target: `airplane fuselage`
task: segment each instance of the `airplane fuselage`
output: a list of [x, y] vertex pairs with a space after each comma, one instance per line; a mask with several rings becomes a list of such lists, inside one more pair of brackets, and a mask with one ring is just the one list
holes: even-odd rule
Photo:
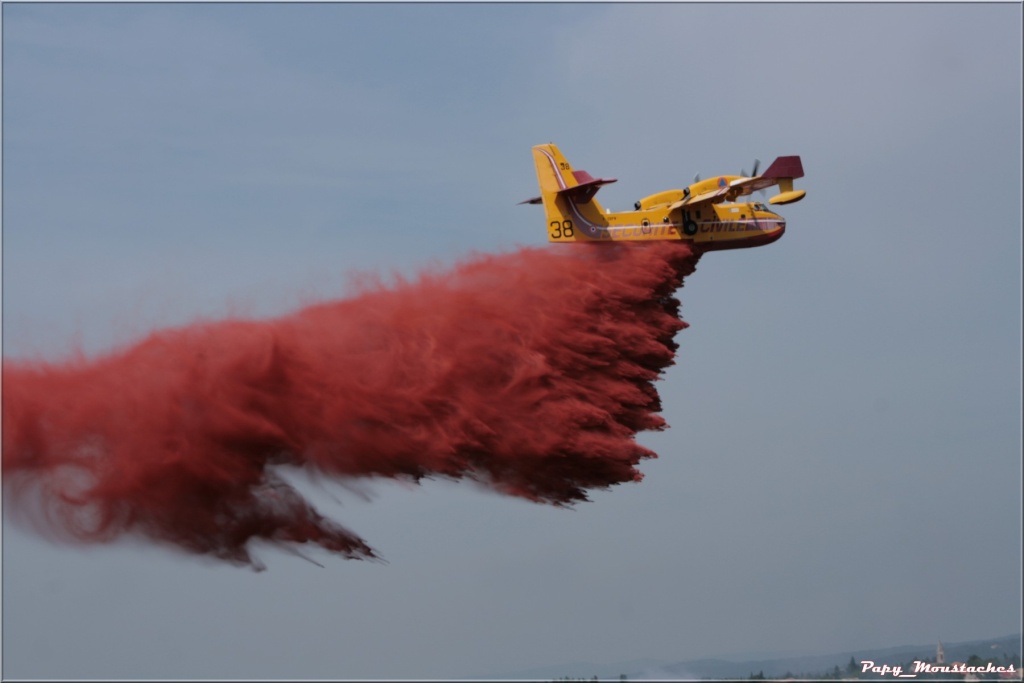
[[569, 199], [561, 199], [565, 219], [549, 222], [548, 237], [551, 242], [677, 240], [690, 242], [706, 251], [753, 247], [768, 244], [781, 238], [785, 230], [785, 219], [758, 203], [734, 203], [706, 204], [694, 210], [679, 209], [667, 211], [668, 202], [642, 210], [600, 214], [586, 206], [577, 205]]

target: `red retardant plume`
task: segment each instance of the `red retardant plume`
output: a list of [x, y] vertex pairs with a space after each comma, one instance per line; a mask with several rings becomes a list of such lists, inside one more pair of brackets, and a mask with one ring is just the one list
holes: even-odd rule
[[84, 542], [105, 542], [124, 534], [139, 535], [198, 553], [259, 568], [247, 546], [255, 539], [294, 549], [294, 544], [312, 543], [349, 558], [376, 559], [375, 551], [358, 536], [321, 515], [273, 469], [275, 465], [292, 464], [325, 478], [387, 477], [418, 481], [427, 477], [469, 478], [504, 493], [554, 505], [586, 500], [586, 490], [642, 479], [637, 462], [656, 455], [635, 442], [637, 432], [665, 428], [654, 380], [673, 362], [675, 334], [683, 328], [674, 294], [699, 258], [685, 244], [659, 242], [637, 245], [582, 245], [561, 249], [527, 249], [503, 255], [477, 257], [457, 267], [266, 321], [227, 320], [156, 332], [135, 345], [95, 359], [53, 363], [3, 362], [3, 481], [8, 500], [41, 531]]

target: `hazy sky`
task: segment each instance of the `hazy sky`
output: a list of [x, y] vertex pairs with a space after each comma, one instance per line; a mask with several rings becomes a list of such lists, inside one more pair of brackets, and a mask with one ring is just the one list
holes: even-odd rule
[[15, 677], [448, 677], [485, 675], [574, 661], [667, 660], [759, 651], [818, 652], [994, 637], [1019, 631], [1021, 616], [1021, 4], [709, 4], [633, 5], [168, 4], [50, 5], [4, 3], [3, 10], [3, 357], [59, 359], [77, 347], [93, 354], [137, 339], [150, 329], [233, 313], [266, 317], [345, 292], [351, 273], [406, 274], [478, 253], [546, 244], [542, 211], [515, 203], [538, 193], [529, 147], [554, 140], [577, 168], [620, 180], [599, 195], [606, 207], [625, 210], [639, 197], [789, 153], [803, 156], [807, 199], [781, 211], [790, 223], [784, 239], [765, 248], [708, 254], [680, 293], [685, 321], [678, 361], [659, 385], [670, 430], [640, 437], [662, 457], [643, 464], [643, 483], [619, 486], [568, 512], [482, 491], [467, 483], [371, 484], [369, 500], [336, 485], [309, 489], [320, 510], [366, 538], [390, 563], [385, 566], [316, 555], [323, 569], [281, 551], [257, 548], [269, 571], [256, 573], [137, 543], [84, 549], [39, 541], [5, 515], [3, 529], [3, 677]]

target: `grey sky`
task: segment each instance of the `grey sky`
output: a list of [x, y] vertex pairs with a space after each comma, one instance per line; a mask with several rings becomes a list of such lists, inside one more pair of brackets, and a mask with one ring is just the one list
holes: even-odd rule
[[480, 252], [545, 244], [541, 211], [514, 204], [537, 193], [529, 146], [553, 140], [578, 168], [620, 180], [600, 193], [604, 205], [622, 210], [644, 195], [790, 153], [803, 156], [807, 199], [782, 211], [790, 225], [783, 240], [766, 248], [708, 254], [680, 293], [686, 322], [677, 364], [659, 385], [670, 430], [640, 437], [662, 457], [644, 464], [645, 481], [593, 494], [594, 501], [569, 512], [483, 492], [466, 483], [360, 484], [367, 497], [335, 485], [307, 486], [320, 509], [364, 537], [390, 562], [384, 566], [315, 555], [325, 570], [270, 548], [257, 550], [270, 569], [258, 574], [131, 542], [89, 549], [48, 544], [3, 517], [3, 677], [445, 677], [483, 675], [579, 660], [680, 659], [750, 651], [816, 652], [992, 637], [1020, 631], [1021, 610], [1021, 4], [348, 5], [344, 4], [3, 5], [3, 358], [60, 357], [78, 346], [91, 354], [130, 342], [156, 327], [236, 313], [264, 317], [346, 292], [352, 272], [407, 275]]

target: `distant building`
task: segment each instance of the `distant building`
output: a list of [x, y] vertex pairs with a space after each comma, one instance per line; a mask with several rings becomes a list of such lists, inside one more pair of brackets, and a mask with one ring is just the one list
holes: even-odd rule
[[944, 654], [944, 650], [940, 639], [938, 642], [936, 653], [936, 664], [942, 665], [945, 661]]

